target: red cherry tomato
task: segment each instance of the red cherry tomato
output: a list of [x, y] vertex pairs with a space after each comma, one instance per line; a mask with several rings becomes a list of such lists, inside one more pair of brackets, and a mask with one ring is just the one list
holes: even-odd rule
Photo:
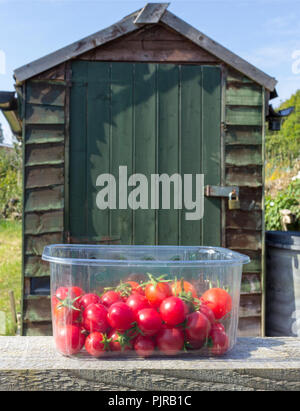
[[93, 304], [97, 304], [101, 303], [101, 300], [99, 296], [93, 293], [88, 293], [86, 294], [85, 294], [80, 298], [79, 303], [82, 310], [86, 309], [88, 305]]
[[132, 292], [136, 292], [142, 295], [145, 295], [143, 288], [140, 285], [140, 284], [135, 281], [133, 281], [129, 280], [125, 282], [125, 284], [129, 284], [131, 286], [131, 290]]
[[197, 298], [197, 293], [195, 287], [190, 282], [183, 280], [178, 280], [172, 284], [172, 292], [174, 296], [180, 296], [181, 293], [184, 292], [187, 294], [191, 293], [190, 294], [193, 298]]
[[172, 294], [172, 290], [170, 284], [167, 282], [156, 282], [158, 283], [153, 282], [155, 283], [150, 283], [146, 285], [145, 291], [145, 295], [149, 302], [153, 307], [158, 308], [164, 299], [171, 296]]
[[115, 303], [109, 307], [108, 312], [108, 317], [107, 315], [108, 321], [110, 326], [120, 332], [125, 331], [132, 327], [135, 320], [134, 314], [132, 310], [126, 303], [122, 302], [117, 302]]
[[163, 321], [168, 325], [173, 326], [177, 325], [181, 323], [185, 320], [187, 312], [188, 311], [185, 303], [178, 297], [176, 297], [172, 296], [165, 299], [163, 301], [160, 306], [160, 314]]
[[148, 357], [152, 355], [155, 349], [155, 344], [152, 338], [150, 337], [139, 335], [135, 340], [134, 344], [134, 348], [137, 354], [142, 357]]
[[[53, 317], [56, 323], [60, 323], [62, 325], [71, 324], [78, 320], [81, 313], [79, 301], [79, 297], [76, 297], [74, 293], [69, 290], [66, 294], [61, 288], [58, 293], [59, 297], [56, 295], [51, 298], [52, 304], [52, 311]], [[65, 298], [59, 298], [63, 296]]]
[[72, 325], [61, 326], [55, 327], [54, 337], [57, 349], [64, 355], [73, 355], [79, 352], [82, 348], [84, 344], [85, 340], [85, 336], [80, 326], [72, 324]]
[[225, 328], [223, 324], [215, 322], [216, 323], [212, 324], [211, 332], [212, 331], [213, 331], [217, 330], [221, 332], [225, 333]]
[[187, 341], [190, 342], [193, 347], [197, 344], [201, 346], [205, 341], [208, 337], [211, 330], [211, 326], [210, 322], [206, 316], [200, 312], [196, 311], [188, 315], [187, 318], [185, 330], [185, 333]]
[[139, 311], [136, 319], [138, 328], [140, 329], [145, 336], [152, 336], [156, 334], [159, 330], [161, 330], [163, 325], [161, 317], [157, 311], [153, 308], [146, 308]]
[[126, 299], [126, 304], [131, 308], [133, 312], [135, 317], [136, 317], [139, 311], [146, 308], [150, 308], [150, 305], [146, 297], [136, 292], [129, 296], [127, 300]]
[[77, 286], [74, 286], [70, 287], [71, 294], [72, 292], [76, 297], [80, 297], [84, 295], [85, 294], [82, 288]]
[[111, 330], [109, 334], [108, 335], [108, 339], [110, 340], [109, 345], [111, 351], [128, 351], [133, 349], [133, 343], [126, 333], [122, 333], [116, 330]]
[[85, 344], [85, 348], [87, 352], [91, 355], [95, 357], [100, 357], [106, 354], [106, 350], [107, 352], [108, 346], [107, 338], [104, 333], [94, 332], [90, 334], [86, 337]]
[[107, 308], [108, 308], [113, 304], [119, 301], [121, 301], [121, 298], [120, 293], [119, 293], [115, 291], [111, 290], [104, 293], [101, 298], [101, 303]]
[[86, 330], [90, 332], [96, 332], [105, 333], [107, 330], [109, 326], [107, 318], [107, 310], [103, 305], [99, 304], [90, 304], [83, 312], [82, 319], [83, 317], [83, 325]]
[[201, 302], [202, 301], [209, 306], [213, 312], [217, 320], [220, 319], [230, 312], [232, 308], [232, 299], [226, 290], [219, 288], [211, 288], [204, 293], [201, 298]]
[[202, 303], [199, 308], [199, 311], [207, 317], [211, 324], [214, 324], [215, 322], [215, 317], [213, 312], [206, 303]]
[[[67, 287], [60, 287], [56, 290], [55, 295], [59, 300], [63, 300], [68, 297], [69, 292], [69, 288]], [[75, 295], [74, 296], [75, 298]]]
[[158, 334], [156, 338], [157, 347], [160, 352], [167, 355], [175, 355], [179, 353], [183, 349], [184, 345], [184, 335], [183, 331], [177, 328], [163, 328]]
[[216, 327], [211, 330], [210, 335], [212, 345], [209, 349], [210, 353], [214, 355], [221, 355], [225, 353], [228, 350], [229, 346], [229, 340], [227, 334]]

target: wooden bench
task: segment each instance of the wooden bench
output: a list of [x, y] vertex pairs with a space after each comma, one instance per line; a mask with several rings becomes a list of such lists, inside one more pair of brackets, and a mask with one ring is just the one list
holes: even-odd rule
[[0, 337], [0, 390], [98, 390], [121, 391], [131, 390], [154, 391], [164, 390], [168, 391], [235, 390], [300, 390], [300, 338], [240, 338], [232, 351], [222, 357], [216, 358], [187, 357], [180, 359], [167, 358], [139, 359], [132, 358], [122, 359], [116, 359], [72, 358], [65, 357], [55, 352], [53, 337]]

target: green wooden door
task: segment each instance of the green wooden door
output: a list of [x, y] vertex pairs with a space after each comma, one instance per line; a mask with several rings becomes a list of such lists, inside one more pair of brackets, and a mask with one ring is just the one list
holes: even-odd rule
[[[200, 220], [186, 220], [186, 209], [174, 209], [172, 197], [174, 187], [171, 183], [171, 210], [151, 208], [150, 175], [155, 174], [193, 174], [193, 199], [196, 195], [195, 174], [204, 174], [204, 184], [219, 185], [221, 173], [220, 154], [221, 94], [221, 76], [219, 67], [209, 66], [133, 63], [113, 63], [79, 61], [72, 63], [72, 84], [70, 104], [69, 214], [66, 219], [72, 240], [80, 242], [98, 242], [106, 238], [119, 239], [122, 244], [220, 245], [221, 220], [220, 215], [220, 200], [209, 198], [204, 199], [204, 218]], [[133, 210], [126, 206], [119, 207], [119, 166], [127, 166], [128, 179], [133, 173], [145, 174], [149, 183], [149, 208]], [[105, 172], [115, 176], [117, 209], [99, 210], [95, 202], [100, 188], [96, 186], [97, 177]], [[132, 189], [128, 187], [128, 196]]]

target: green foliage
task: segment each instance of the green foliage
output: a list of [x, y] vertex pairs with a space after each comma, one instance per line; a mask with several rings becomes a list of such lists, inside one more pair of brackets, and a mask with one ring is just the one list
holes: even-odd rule
[[4, 333], [6, 335], [15, 335], [15, 330], [10, 309], [10, 301], [9, 292], [11, 289], [14, 293], [17, 312], [20, 312], [21, 308], [20, 299], [21, 301], [21, 252], [22, 226], [21, 221], [1, 220], [0, 223], [0, 312], [5, 313], [5, 320], [3, 325], [0, 316], [0, 334]]
[[[16, 143], [13, 150], [0, 149], [0, 215], [7, 217], [9, 217], [10, 212], [12, 211], [20, 213], [22, 204], [22, 156], [21, 149]], [[11, 200], [14, 199], [14, 204], [15, 205], [11, 206]]]
[[1, 123], [0, 124], [0, 144], [4, 143], [4, 135]]
[[273, 198], [270, 196], [266, 196], [265, 207], [265, 214], [266, 230], [282, 230], [281, 221], [280, 210], [285, 209], [289, 209], [296, 216], [296, 220], [298, 224], [298, 227], [300, 227], [300, 181], [299, 179], [290, 183], [286, 190], [278, 192], [275, 198]]
[[279, 110], [294, 106], [295, 108], [294, 112], [284, 120], [280, 132], [274, 132], [268, 131], [266, 137], [266, 159], [271, 167], [290, 167], [296, 159], [300, 157], [300, 89], [290, 98], [279, 106]]

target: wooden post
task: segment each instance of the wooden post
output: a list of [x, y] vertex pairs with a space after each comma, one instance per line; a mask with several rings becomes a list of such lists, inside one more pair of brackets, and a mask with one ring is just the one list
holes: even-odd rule
[[17, 319], [16, 308], [14, 294], [13, 290], [9, 290], [10, 307], [11, 309], [12, 319], [15, 332], [17, 329]]

